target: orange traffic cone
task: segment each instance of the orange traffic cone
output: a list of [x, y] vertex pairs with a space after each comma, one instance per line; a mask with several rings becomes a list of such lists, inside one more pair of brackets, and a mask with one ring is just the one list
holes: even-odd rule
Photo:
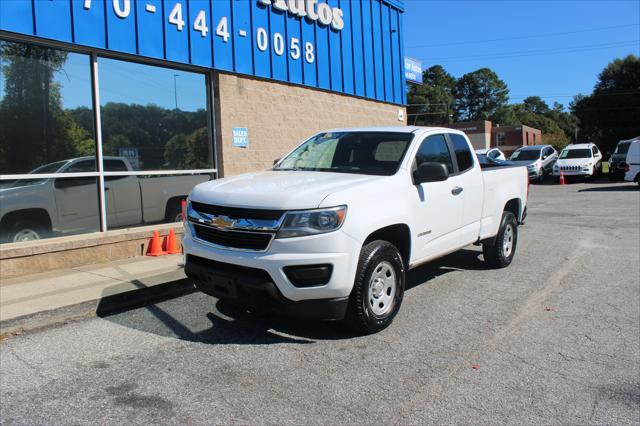
[[154, 231], [153, 235], [149, 244], [147, 254], [149, 256], [161, 256], [166, 254], [166, 252], [162, 250], [162, 243], [158, 231]]
[[178, 242], [173, 229], [170, 229], [168, 234], [165, 239], [165, 247], [166, 253], [171, 254], [176, 254], [181, 253], [181, 248], [179, 243]]
[[560, 175], [559, 182], [560, 185], [565, 185], [565, 179], [563, 171], [560, 171]]

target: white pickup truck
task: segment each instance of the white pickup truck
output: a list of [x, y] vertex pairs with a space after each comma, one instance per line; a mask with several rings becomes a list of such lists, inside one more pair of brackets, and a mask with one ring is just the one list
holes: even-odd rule
[[377, 332], [391, 323], [402, 302], [407, 270], [473, 243], [482, 243], [485, 261], [498, 268], [511, 264], [516, 249], [519, 225], [525, 220], [528, 189], [527, 168], [495, 164], [482, 170], [467, 138], [462, 132], [444, 128], [390, 127], [334, 130], [318, 134], [301, 144], [267, 171], [246, 174], [204, 183], [195, 187], [188, 198], [184, 240], [185, 271], [201, 291], [219, 298], [234, 301], [253, 311], [274, 311], [308, 318], [346, 320], [354, 328], [365, 333]]
[[[27, 179], [0, 182], [0, 243], [36, 240], [47, 237], [98, 231], [99, 223], [97, 184], [97, 177], [56, 177], [58, 178]], [[123, 175], [105, 177], [107, 225], [111, 229], [147, 223], [173, 222], [182, 220], [181, 203], [194, 186], [210, 179], [205, 175], [167, 176], [144, 177]], [[55, 174], [94, 172], [96, 168], [95, 157], [80, 157], [41, 166], [30, 173]], [[105, 171], [126, 173], [133, 170], [127, 158], [104, 156]]]

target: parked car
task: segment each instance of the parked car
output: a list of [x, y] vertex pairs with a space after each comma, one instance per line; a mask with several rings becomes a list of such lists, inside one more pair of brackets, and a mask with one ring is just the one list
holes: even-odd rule
[[531, 180], [536, 182], [540, 182], [544, 181], [545, 176], [551, 174], [554, 165], [558, 158], [557, 151], [550, 145], [534, 145], [532, 146], [525, 146], [518, 149], [511, 154], [510, 161], [516, 164], [526, 166]]
[[221, 179], [196, 186], [189, 196], [183, 243], [186, 273], [201, 291], [224, 300], [229, 300], [255, 311], [277, 311], [308, 318], [346, 320], [353, 328], [365, 333], [377, 332], [392, 323], [403, 299], [407, 270], [473, 243], [482, 244], [485, 262], [495, 267], [507, 267], [513, 259], [518, 239], [518, 227], [526, 217], [528, 179], [525, 167], [493, 167], [482, 170], [466, 136], [460, 131], [442, 128], [391, 127], [338, 130], [317, 134], [297, 147], [270, 170]]
[[[0, 187], [0, 242], [13, 242], [35, 240], [45, 237], [94, 231], [98, 230], [97, 177], [59, 177], [28, 180], [4, 181]], [[108, 227], [112, 228], [165, 221], [170, 222], [181, 220], [181, 202], [195, 185], [210, 178], [200, 175], [143, 177], [127, 175], [105, 177], [105, 199]], [[76, 173], [96, 171], [94, 157], [82, 157], [49, 164], [33, 170], [30, 174]], [[127, 158], [105, 156], [104, 161], [105, 171], [127, 172], [133, 170]]]
[[617, 181], [624, 180], [626, 171], [625, 170], [625, 164], [628, 151], [632, 142], [640, 140], [640, 137], [632, 139], [619, 141], [616, 146], [608, 161], [609, 169], [609, 179], [612, 181]]
[[636, 139], [632, 141], [629, 147], [625, 161], [624, 169], [625, 171], [625, 181], [635, 182], [640, 186], [640, 139], [636, 138]]
[[556, 163], [553, 168], [553, 175], [556, 183], [559, 179], [561, 171], [566, 176], [579, 176], [587, 178], [592, 178], [601, 171], [602, 154], [595, 144], [589, 143], [583, 144], [574, 144], [566, 146], [562, 151]]
[[499, 160], [503, 161], [507, 160], [505, 155], [500, 149], [496, 148], [492, 148], [490, 149], [479, 149], [475, 151], [477, 156], [480, 160], [481, 156], [490, 160]]

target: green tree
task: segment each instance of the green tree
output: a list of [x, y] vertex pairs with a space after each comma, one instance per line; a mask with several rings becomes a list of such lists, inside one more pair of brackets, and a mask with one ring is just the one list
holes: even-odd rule
[[579, 142], [595, 142], [603, 152], [612, 151], [617, 141], [634, 137], [640, 135], [640, 81], [640, 58], [635, 55], [629, 55], [625, 58], [613, 60], [599, 75], [597, 82], [591, 96], [577, 96], [571, 105], [571, 109], [579, 121]]
[[456, 79], [451, 75], [440, 65], [434, 65], [423, 72], [423, 85], [412, 85], [408, 93], [407, 98], [409, 106], [407, 110], [410, 124], [421, 125], [427, 125], [447, 123], [451, 123], [454, 103], [455, 99], [454, 94]]
[[0, 105], [0, 173], [23, 173], [41, 165], [76, 156], [76, 144], [78, 134], [71, 117], [63, 110], [59, 84], [54, 81], [55, 73], [62, 69], [67, 59], [67, 53], [60, 50], [26, 44], [0, 41], [0, 61], [4, 91]]
[[499, 79], [496, 73], [486, 67], [466, 74], [457, 80], [455, 92], [455, 107], [456, 119], [464, 121], [485, 120], [491, 116], [508, 102], [508, 95], [509, 91], [505, 82]]

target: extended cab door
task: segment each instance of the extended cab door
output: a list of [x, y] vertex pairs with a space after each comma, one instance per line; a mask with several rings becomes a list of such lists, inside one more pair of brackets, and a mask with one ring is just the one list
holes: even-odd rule
[[423, 140], [415, 156], [415, 165], [416, 169], [422, 162], [435, 162], [445, 164], [451, 175], [447, 180], [440, 182], [430, 182], [417, 184], [414, 202], [414, 209], [413, 250], [416, 255], [411, 257], [416, 260], [422, 260], [455, 249], [458, 245], [455, 231], [461, 226], [463, 200], [459, 191], [461, 180], [459, 176], [455, 176], [454, 162], [444, 133], [429, 136]]
[[454, 162], [456, 166], [456, 176], [454, 177], [461, 192], [458, 197], [462, 199], [460, 228], [457, 234], [459, 246], [470, 244], [476, 241], [480, 231], [484, 191], [484, 186], [481, 168], [472, 153], [472, 150], [465, 136], [455, 133], [447, 134], [454, 152]]
[[[110, 226], [116, 226], [120, 227], [134, 225], [142, 223], [142, 207], [139, 180], [137, 176], [105, 176], [105, 190], [107, 193], [107, 198], [113, 200], [111, 207], [112, 210], [108, 215]], [[126, 172], [130, 170], [122, 158], [109, 158], [104, 160], [104, 170], [107, 172]]]
[[[60, 177], [53, 180], [54, 194], [58, 218], [58, 231], [65, 233], [72, 232], [91, 232], [99, 230], [98, 186], [96, 177]], [[96, 161], [88, 159], [72, 162], [62, 173], [83, 173], [96, 171]]]

